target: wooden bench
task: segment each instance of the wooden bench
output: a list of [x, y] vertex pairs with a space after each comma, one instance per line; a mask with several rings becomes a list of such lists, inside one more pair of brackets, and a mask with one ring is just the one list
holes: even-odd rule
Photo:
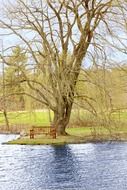
[[43, 134], [47, 136], [48, 135], [49, 135], [53, 138], [55, 139], [56, 137], [56, 129], [54, 127], [50, 126], [37, 126], [39, 127], [33, 126], [31, 130], [30, 131], [30, 139], [34, 139], [35, 135]]

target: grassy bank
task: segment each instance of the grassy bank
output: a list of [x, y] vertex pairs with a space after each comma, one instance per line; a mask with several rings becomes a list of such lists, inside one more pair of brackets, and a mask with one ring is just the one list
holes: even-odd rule
[[11, 141], [7, 144], [29, 144], [33, 145], [48, 144], [58, 144], [75, 143], [79, 143], [83, 141], [84, 140], [84, 136], [89, 136], [91, 133], [91, 129], [87, 127], [88, 128], [83, 128], [83, 127], [81, 128], [69, 128], [68, 127], [67, 132], [69, 135], [67, 136], [57, 136], [57, 138], [55, 139], [53, 139], [49, 136], [39, 135], [35, 135], [35, 138], [34, 139], [30, 139], [30, 137], [28, 136], [20, 138], [16, 140]]
[[15, 140], [8, 142], [8, 144], [12, 144], [29, 145], [56, 145], [69, 144], [82, 143], [95, 142], [112, 141], [126, 141], [127, 139], [127, 133], [126, 133], [122, 131], [117, 131], [117, 133], [114, 129], [111, 134], [106, 130], [104, 129], [100, 132], [102, 133], [93, 134], [91, 130], [91, 128], [87, 127], [84, 127], [80, 128], [73, 128], [67, 129], [68, 134], [70, 135], [66, 136], [57, 136], [57, 138], [56, 139], [52, 139], [50, 136], [36, 135], [34, 139], [30, 139], [29, 136], [23, 137], [16, 140]]

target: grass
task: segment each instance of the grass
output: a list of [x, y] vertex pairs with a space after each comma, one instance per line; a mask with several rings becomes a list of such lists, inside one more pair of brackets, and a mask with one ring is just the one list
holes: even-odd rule
[[51, 145], [49, 144], [55, 145], [59, 145], [69, 143], [77, 143], [82, 142], [81, 139], [81, 138], [71, 136], [67, 136], [67, 137], [64, 136], [60, 137], [62, 136], [55, 138], [57, 139], [51, 139], [49, 136], [49, 138], [42, 136], [38, 137], [34, 139], [31, 139], [28, 137], [23, 138], [11, 141], [6, 144], [13, 144], [28, 145]]
[[[50, 124], [48, 112], [43, 111], [41, 112], [37, 111], [39, 112], [31, 112], [25, 111], [27, 112], [8, 112], [8, 117], [10, 125], [23, 124], [28, 125], [26, 124], [31, 125], [40, 126], [40, 125], [44, 126], [42, 125], [48, 125]], [[4, 125], [5, 123], [5, 121], [2, 113], [0, 113], [0, 125]], [[51, 113], [52, 118], [53, 117], [53, 113]]]
[[116, 120], [125, 121], [127, 121], [127, 111], [123, 112], [116, 112], [112, 114], [112, 118]]
[[72, 135], [73, 136], [81, 136], [79, 137], [86, 135], [90, 135], [91, 133], [91, 128], [89, 127], [76, 127], [78, 128], [74, 127], [76, 128], [67, 128], [66, 132], [67, 130], [67, 134], [68, 133]]

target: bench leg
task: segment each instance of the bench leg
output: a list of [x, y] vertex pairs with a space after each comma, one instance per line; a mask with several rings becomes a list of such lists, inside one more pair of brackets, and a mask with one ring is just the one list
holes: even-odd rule
[[34, 130], [30, 130], [30, 139], [34, 139]]

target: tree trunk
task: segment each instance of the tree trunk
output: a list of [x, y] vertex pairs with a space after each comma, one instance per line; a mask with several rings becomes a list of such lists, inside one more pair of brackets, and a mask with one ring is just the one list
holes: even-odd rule
[[70, 104], [65, 105], [67, 106], [63, 105], [65, 106], [59, 105], [58, 107], [58, 111], [56, 112], [54, 112], [53, 126], [56, 128], [57, 135], [64, 135], [64, 136], [68, 135], [66, 131], [65, 131], [70, 119], [71, 111], [72, 107], [72, 103]]
[[7, 115], [7, 110], [6, 112], [5, 108], [3, 112], [4, 116], [7, 129], [8, 132], [9, 130], [9, 123]]

